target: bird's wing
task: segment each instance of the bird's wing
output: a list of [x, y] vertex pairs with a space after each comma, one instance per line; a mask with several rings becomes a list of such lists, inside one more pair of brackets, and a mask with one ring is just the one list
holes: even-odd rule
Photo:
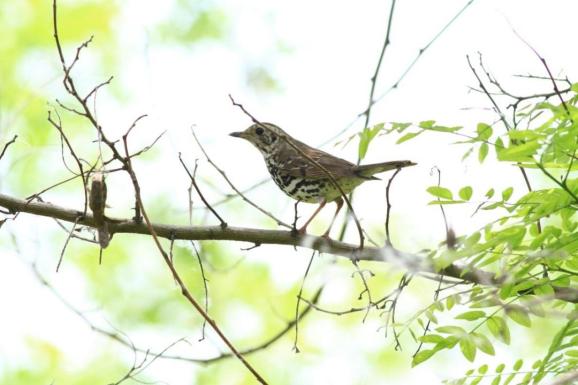
[[289, 175], [297, 177], [305, 177], [315, 179], [327, 179], [327, 173], [308, 159], [309, 158], [313, 160], [324, 168], [335, 178], [348, 177], [357, 175], [352, 171], [355, 165], [350, 162], [309, 146], [301, 142], [295, 140], [293, 143], [308, 157], [306, 157], [286, 142], [278, 154], [279, 159], [285, 160], [282, 162], [278, 162], [280, 171]]

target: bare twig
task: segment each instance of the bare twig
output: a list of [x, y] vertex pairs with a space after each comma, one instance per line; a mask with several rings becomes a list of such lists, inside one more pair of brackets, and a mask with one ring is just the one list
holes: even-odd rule
[[194, 138], [197, 144], [203, 153], [208, 162], [217, 170], [229, 185], [235, 192], [239, 196], [246, 202], [267, 216], [276, 221], [278, 225], [288, 228], [291, 228], [291, 226], [282, 221], [269, 212], [265, 210], [250, 200], [244, 195], [242, 191], [238, 190], [230, 180], [226, 174], [221, 168], [216, 165], [208, 155], [201, 143], [198, 139], [194, 131], [191, 126], [191, 131]]
[[[295, 319], [298, 320], [299, 318], [299, 308], [303, 290], [305, 283], [307, 277], [311, 267], [314, 258], [317, 251], [313, 251], [306, 268], [297, 297], [297, 300], [295, 310]], [[298, 345], [299, 322], [295, 322], [295, 336], [293, 345], [293, 349], [296, 353], [300, 352]]]
[[[166, 132], [167, 131], [163, 131], [148, 145], [130, 155], [130, 158], [134, 158], [139, 156], [153, 148], [156, 143], [163, 137]], [[114, 157], [106, 161], [103, 161], [103, 165], [105, 166], [111, 163], [115, 160], [116, 160]], [[106, 172], [110, 172], [114, 170], [110, 170]]]
[[[151, 235], [157, 248], [170, 270], [173, 277], [179, 286], [183, 295], [201, 316], [206, 320], [221, 339], [233, 353], [238, 360], [244, 365], [261, 384], [268, 384], [263, 378], [238, 351], [216, 324], [208, 315], [193, 297], [184, 283], [161, 244], [157, 234], [148, 216], [143, 204], [140, 191], [140, 186], [132, 165], [130, 154], [128, 148], [127, 138], [130, 133], [140, 118], [136, 119], [133, 124], [122, 138], [125, 156], [121, 155], [114, 143], [106, 138], [101, 127], [87, 105], [87, 98], [81, 97], [74, 84], [73, 80], [70, 76], [70, 69], [76, 63], [77, 59], [73, 61], [72, 65], [67, 67], [60, 42], [57, 25], [57, 1], [53, 0], [52, 6], [53, 14], [53, 25], [54, 37], [64, 74], [64, 85], [69, 94], [73, 96], [83, 108], [83, 115], [98, 131], [100, 140], [112, 151], [113, 157], [123, 165], [123, 169], [128, 173], [134, 189], [136, 203], [137, 217], [138, 220], [141, 214], [145, 221], [145, 226], [147, 233]], [[88, 42], [77, 49], [77, 58], [81, 50]], [[94, 224], [94, 219], [92, 216], [91, 220]], [[139, 223], [137, 219], [133, 223]]]
[[[222, 353], [217, 356], [209, 358], [197, 358], [167, 354], [168, 347], [156, 353], [148, 349], [140, 348], [134, 345], [126, 335], [117, 331], [110, 331], [102, 328], [93, 323], [84, 313], [79, 310], [59, 293], [38, 270], [34, 264], [29, 264], [35, 276], [41, 284], [48, 288], [51, 293], [68, 309], [75, 314], [94, 331], [100, 334], [112, 339], [136, 352], [149, 354], [159, 358], [204, 364], [208, 364], [225, 359], [233, 357], [232, 353]], [[316, 305], [324, 288], [320, 287], [316, 292], [311, 300], [301, 299], [309, 305], [298, 315], [297, 318], [287, 323], [285, 327], [263, 342], [250, 348], [240, 351], [243, 356], [251, 354], [265, 349], [277, 342], [291, 330], [292, 330], [295, 323], [301, 321]], [[170, 348], [183, 339], [179, 339], [168, 346]]]
[[[207, 284], [208, 280], [206, 277], [204, 267], [202, 261], [201, 256], [197, 247], [193, 241], [191, 241], [191, 244], [195, 253], [198, 262], [204, 289], [204, 308], [208, 315], [209, 299], [209, 292]], [[206, 322], [208, 322], [204, 318], [202, 328], [202, 335], [199, 341], [204, 340], [205, 336]]]
[[[398, 88], [400, 84], [406, 77], [416, 64], [422, 58], [424, 54], [443, 34], [472, 4], [476, 0], [469, 0], [426, 44], [419, 49], [414, 59], [401, 73], [394, 83], [377, 97], [372, 103], [371, 107], [382, 100], [392, 91]], [[335, 134], [322, 143], [324, 145], [331, 142], [340, 136], [348, 130], [362, 117], [366, 115], [367, 108], [361, 112], [357, 114], [355, 118], [340, 131]]]
[[18, 136], [19, 135], [14, 135], [14, 137], [9, 141], [5, 144], [1, 152], [0, 153], [0, 159], [2, 159], [5, 154], [5, 153], [9, 146], [13, 144], [16, 140]]
[[[368, 127], [370, 120], [370, 116], [372, 107], [375, 102], [374, 97], [375, 89], [378, 77], [386, 50], [390, 43], [390, 35], [392, 27], [392, 23], [396, 1], [397, 0], [392, 0], [388, 18], [384, 42], [379, 56], [373, 76], [371, 78], [371, 86], [370, 88], [368, 105], [366, 109], [362, 114], [365, 115], [365, 119], [364, 128]], [[358, 158], [358, 165], [361, 158]]]
[[[324, 308], [311, 301], [303, 297], [301, 300], [312, 306], [316, 310], [323, 313], [340, 316], [348, 314], [351, 314], [363, 311], [366, 312], [367, 310], [367, 306], [359, 307], [353, 307], [349, 309], [345, 310], [333, 310]], [[380, 299], [374, 302], [373, 305], [377, 307], [383, 304], [393, 295], [394, 295], [397, 289], [393, 292]]]
[[54, 121], [52, 118], [50, 111], [48, 113], [48, 121], [59, 131], [61, 139], [65, 142], [68, 149], [71, 155], [77, 164], [81, 178], [82, 178], [84, 195], [84, 206], [83, 213], [85, 216], [88, 206], [88, 194], [86, 185], [87, 183], [87, 177], [84, 171], [84, 168], [79, 158], [76, 154], [70, 142], [64, 132], [61, 125], [60, 118], [57, 114], [58, 122]]
[[[494, 98], [488, 90], [472, 64], [470, 60], [469, 55], [467, 55], [466, 58], [470, 69], [474, 75], [477, 80], [480, 87], [484, 93], [490, 101], [493, 106], [495, 111], [498, 115], [506, 130], [509, 131], [515, 128], [510, 125], [501, 109], [500, 108]], [[532, 187], [529, 180], [526, 170], [522, 167], [518, 166], [519, 169], [522, 175], [528, 191], [532, 191]], [[480, 62], [481, 60], [481, 54], [480, 56]]]
[[390, 324], [392, 329], [394, 336], [395, 345], [394, 350], [401, 350], [401, 343], [399, 339], [400, 333], [398, 333], [396, 326], [395, 316], [399, 299], [404, 288], [408, 286], [412, 279], [412, 275], [405, 273], [400, 280], [399, 284], [394, 297], [390, 302], [389, 309], [385, 310], [386, 315], [386, 322], [384, 326], [386, 338]]
[[205, 205], [213, 214], [220, 222], [220, 226], [223, 228], [227, 228], [227, 224], [208, 202], [200, 190], [196, 182], [195, 177], [191, 174], [183, 160], [180, 152], [178, 156], [180, 162], [188, 175], [194, 188], [201, 199]]
[[[442, 217], [444, 224], [446, 237], [449, 232], [450, 229], [448, 224], [447, 217], [445, 212], [444, 205], [439, 205], [441, 211]], [[436, 166], [434, 166], [431, 171], [431, 172], [436, 171], [438, 176], [437, 185], [439, 188], [441, 185], [441, 170]], [[440, 199], [438, 196], [437, 200], [440, 201]]]
[[[440, 292], [442, 291], [441, 287], [443, 280], [443, 275], [439, 276], [438, 286], [435, 292], [434, 293], [434, 302], [438, 300]], [[430, 318], [428, 318], [426, 325], [423, 332], [422, 336], [425, 336], [428, 332], [432, 322]], [[412, 356], [414, 358], [420, 351], [424, 343], [421, 339], [416, 350]]]
[[402, 169], [397, 169], [394, 173], [390, 178], [387, 184], [386, 189], [386, 211], [385, 228], [386, 240], [385, 244], [390, 246], [392, 245], [391, 241], [390, 230], [389, 228], [391, 209], [390, 192], [390, 188], [393, 181], [393, 180], [396, 176], [401, 170]]
[[[374, 73], [371, 79], [371, 85], [369, 95], [369, 99], [367, 107], [363, 112], [358, 115], [358, 117], [365, 116], [364, 130], [368, 128], [370, 120], [371, 110], [376, 101], [374, 99], [374, 95], [376, 84], [386, 50], [390, 43], [390, 35], [392, 26], [392, 22], [395, 8], [396, 0], [392, 0], [388, 18], [384, 41], [376, 66]], [[349, 209], [353, 206], [348, 202], [348, 204], [344, 220], [339, 233], [339, 239], [343, 239], [347, 230], [351, 213], [355, 219], [355, 214]], [[353, 201], [354, 196], [354, 192], [352, 191], [347, 198], [349, 201]], [[357, 164], [359, 165], [361, 158], [358, 153]]]
[[[145, 221], [148, 232], [152, 237], [156, 246], [169, 268], [183, 295], [196, 310], [210, 325], [220, 338], [240, 361], [253, 375], [259, 383], [267, 385], [267, 383], [263, 378], [241, 354], [219, 328], [215, 321], [211, 319], [207, 313], [199, 304], [190, 293], [182, 279], [171, 262], [169, 256], [163, 248], [157, 234], [154, 229], [143, 204], [140, 192], [140, 186], [137, 178], [132, 166], [127, 143], [127, 137], [130, 132], [130, 129], [123, 137], [124, 148], [126, 156], [125, 161], [126, 170], [129, 174], [134, 187], [137, 204]], [[226, 225], [220, 227], [225, 229]]]
[[56, 272], [58, 272], [63, 259], [63, 257], [70, 239], [71, 239], [72, 235], [74, 232], [79, 221], [80, 217], [77, 217], [70, 231], [62, 249], [59, 260], [56, 267]]
[[360, 301], [365, 293], [367, 297], [367, 304], [365, 307], [366, 310], [362, 322], [365, 322], [369, 314], [371, 307], [375, 305], [373, 301], [370, 289], [368, 285], [367, 280], [364, 274], [366, 272], [368, 272], [370, 277], [374, 276], [373, 272], [369, 270], [364, 270], [360, 269], [359, 264], [355, 260], [354, 263], [356, 270], [352, 275], [353, 277], [356, 273], [359, 276], [361, 281], [364, 288], [357, 297]]
[[[533, 47], [514, 30], [515, 34], [531, 49], [538, 58], [543, 65], [551, 82], [553, 86], [554, 92], [558, 97], [571, 123], [574, 125], [574, 119], [573, 119], [567, 104], [563, 97], [556, 81], [544, 57], [542, 57], [534, 47]], [[562, 183], [566, 184], [568, 178], [573, 166], [574, 162], [574, 157], [571, 158]], [[578, 146], [578, 135], [575, 140], [574, 152]]]

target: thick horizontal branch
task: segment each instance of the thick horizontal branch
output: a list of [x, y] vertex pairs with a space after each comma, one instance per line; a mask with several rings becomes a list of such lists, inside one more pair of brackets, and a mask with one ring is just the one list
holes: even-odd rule
[[[179, 240], [223, 240], [249, 242], [257, 245], [268, 244], [298, 246], [329, 254], [341, 256], [354, 260], [389, 262], [415, 273], [431, 273], [459, 279], [475, 284], [488, 285], [500, 285], [504, 280], [496, 278], [493, 273], [469, 267], [461, 267], [453, 264], [441, 270], [436, 271], [430, 262], [417, 255], [401, 251], [390, 246], [386, 246], [382, 248], [370, 247], [364, 247], [361, 251], [356, 245], [316, 236], [299, 234], [291, 231], [269, 230], [237, 227], [205, 226], [184, 226], [152, 223], [152, 226], [158, 236], [168, 239]], [[20, 212], [57, 219], [94, 228], [96, 224], [92, 214], [88, 213], [84, 216], [82, 211], [66, 208], [43, 202], [28, 201], [0, 194], [0, 205], [12, 213]], [[117, 234], [124, 233], [149, 235], [150, 232], [146, 224], [129, 220], [108, 218], [110, 234]], [[555, 297], [568, 302], [578, 303], [578, 289], [554, 286]]]

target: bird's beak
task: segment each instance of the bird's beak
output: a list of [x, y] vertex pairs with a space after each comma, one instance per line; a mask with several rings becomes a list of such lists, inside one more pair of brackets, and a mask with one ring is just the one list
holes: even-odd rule
[[229, 134], [230, 136], [234, 137], [238, 137], [242, 138], [244, 137], [243, 132], [233, 132]]

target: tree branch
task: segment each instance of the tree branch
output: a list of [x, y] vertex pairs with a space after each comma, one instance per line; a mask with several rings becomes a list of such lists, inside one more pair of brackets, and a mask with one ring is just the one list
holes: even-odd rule
[[[366, 247], [362, 250], [356, 245], [317, 236], [296, 234], [290, 231], [270, 230], [237, 227], [205, 226], [186, 226], [151, 223], [151, 227], [158, 237], [177, 240], [220, 240], [239, 241], [260, 244], [290, 245], [303, 247], [320, 252], [344, 257], [354, 260], [389, 262], [413, 273], [432, 273], [449, 277], [453, 277], [474, 284], [489, 286], [501, 285], [509, 278], [504, 276], [496, 278], [494, 273], [467, 266], [460, 266], [452, 264], [440, 270], [436, 270], [430, 261], [421, 256], [401, 251], [391, 246], [386, 246], [382, 248]], [[81, 210], [70, 209], [43, 202], [32, 202], [0, 194], [0, 207], [4, 207], [12, 213], [20, 212], [57, 219], [90, 227], [97, 227], [93, 216], [90, 212], [83, 218]], [[107, 218], [111, 235], [123, 233], [150, 235], [150, 229], [146, 224], [128, 219], [115, 219]], [[572, 303], [578, 303], [578, 289], [567, 287], [553, 286], [555, 298]], [[527, 293], [533, 293], [530, 288]]]

